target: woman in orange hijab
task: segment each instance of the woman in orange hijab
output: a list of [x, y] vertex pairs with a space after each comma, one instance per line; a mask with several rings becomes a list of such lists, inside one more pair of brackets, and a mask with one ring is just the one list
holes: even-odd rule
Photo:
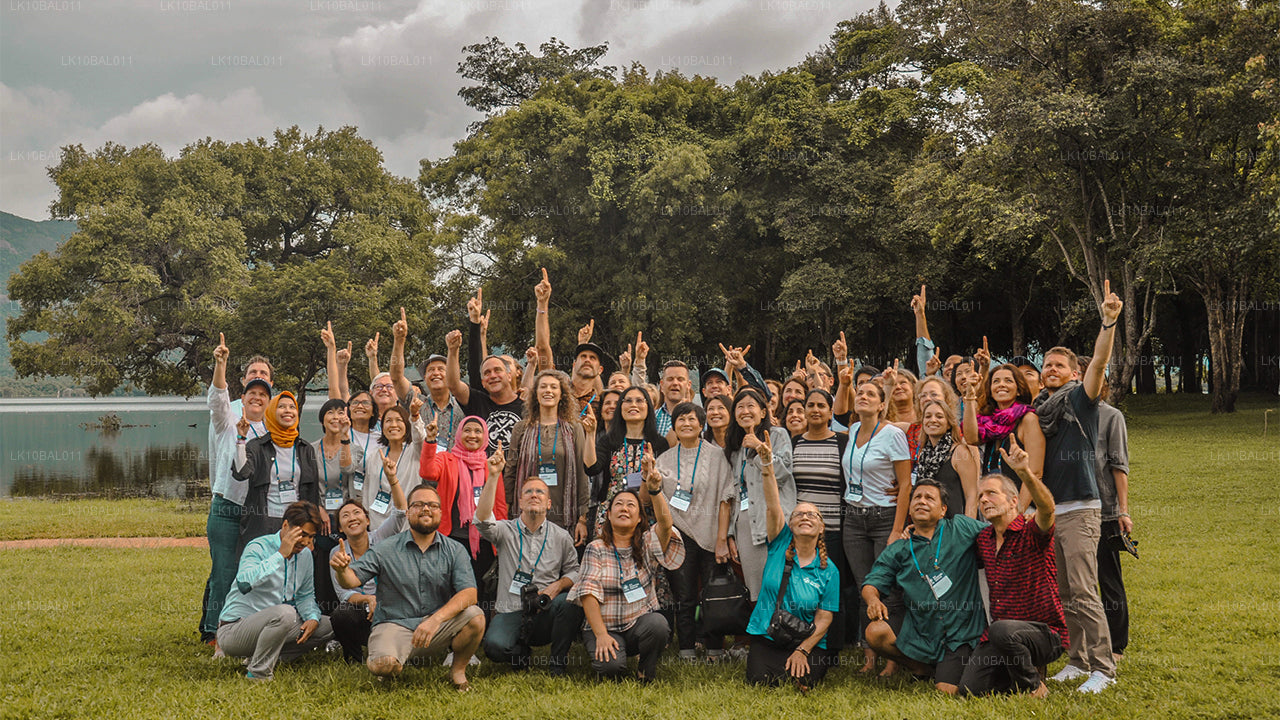
[[[267, 406], [264, 418], [267, 434], [247, 441], [247, 427], [240, 427], [237, 440], [237, 453], [232, 472], [233, 482], [249, 482], [241, 519], [238, 552], [251, 540], [280, 530], [284, 511], [291, 503], [304, 500], [320, 506], [319, 466], [314, 446], [298, 436], [299, 413], [296, 398], [291, 392], [282, 391], [271, 399]], [[321, 513], [325, 525], [319, 529], [321, 534], [329, 533], [327, 513]]]

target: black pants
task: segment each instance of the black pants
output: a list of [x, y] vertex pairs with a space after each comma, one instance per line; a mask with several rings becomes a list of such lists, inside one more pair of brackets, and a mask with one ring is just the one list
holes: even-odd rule
[[1110, 630], [1112, 653], [1124, 654], [1129, 638], [1129, 616], [1127, 598], [1122, 576], [1121, 557], [1124, 552], [1118, 520], [1102, 521], [1097, 556], [1097, 571], [1101, 600]]
[[680, 650], [694, 650], [696, 640], [701, 640], [706, 648], [717, 650], [723, 649], [723, 636], [711, 637], [702, 632], [700, 625], [696, 620], [701, 588], [708, 582], [716, 565], [714, 552], [705, 550], [689, 538], [685, 538], [685, 559], [679, 568], [667, 571], [672, 592], [675, 601], [674, 616]]
[[[746, 667], [746, 678], [748, 683], [764, 685], [775, 685], [790, 680], [792, 676], [786, 667], [786, 662], [793, 650], [780, 645], [763, 635], [752, 635]], [[829, 669], [840, 660], [833, 650], [816, 647], [809, 655], [810, 674], [796, 680], [808, 687], [812, 687], [821, 681]]]
[[[474, 576], [477, 586], [477, 604], [485, 614], [487, 622], [493, 615], [496, 598], [496, 555], [492, 545], [488, 540], [480, 539], [476, 556], [471, 561]], [[470, 539], [463, 531], [455, 530], [450, 537], [462, 544], [470, 557]], [[491, 569], [495, 571], [493, 577], [487, 577]]]
[[367, 645], [371, 630], [371, 624], [369, 620], [366, 606], [343, 602], [329, 615], [335, 639], [341, 644], [345, 658], [348, 662], [363, 663], [364, 655], [363, 648]]
[[[329, 559], [331, 550], [339, 545], [339, 540], [336, 535], [319, 535], [315, 537], [312, 553], [314, 565], [314, 596], [322, 614], [331, 614], [339, 606], [339, 602], [330, 572]], [[337, 524], [330, 526], [337, 528]]]
[[550, 653], [547, 662], [549, 669], [563, 671], [568, 666], [568, 655], [572, 644], [578, 635], [583, 622], [582, 608], [567, 601], [567, 593], [561, 593], [555, 597], [550, 606], [529, 619], [530, 629], [527, 645], [520, 643], [520, 631], [524, 620], [522, 612], [496, 613], [487, 627], [483, 640], [484, 653], [493, 661], [506, 663], [517, 669], [527, 669], [532, 663], [531, 647], [550, 644]]
[[849, 623], [850, 612], [855, 612], [860, 598], [859, 590], [853, 587], [853, 576], [844, 551], [841, 531], [838, 527], [835, 531], [829, 529], [824, 532], [824, 539], [829, 562], [834, 562], [839, 573], [840, 583], [840, 608], [834, 615], [826, 637], [827, 650], [838, 652], [845, 648], [850, 639], [856, 645], [859, 641], [856, 634], [858, 623]]
[[655, 677], [660, 655], [670, 637], [670, 628], [665, 616], [656, 612], [648, 612], [640, 617], [632, 627], [624, 632], [610, 632], [609, 634], [618, 645], [618, 651], [612, 660], [600, 661], [595, 658], [596, 640], [594, 632], [589, 628], [583, 631], [583, 641], [594, 670], [602, 677], [621, 678], [626, 674], [628, 656], [639, 654], [639, 672], [646, 681], [652, 681]]
[[1061, 638], [1047, 624], [1012, 620], [998, 620], [988, 627], [988, 640], [980, 645], [967, 659], [958, 687], [958, 694], [979, 696], [994, 693], [1034, 691], [1042, 681], [1036, 667], [1049, 664], [1064, 651]]

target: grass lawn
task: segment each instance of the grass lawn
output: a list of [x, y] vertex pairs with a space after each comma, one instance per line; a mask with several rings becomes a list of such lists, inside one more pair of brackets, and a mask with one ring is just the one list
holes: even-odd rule
[[[441, 667], [412, 668], [400, 682], [376, 684], [367, 671], [319, 654], [277, 670], [275, 682], [260, 685], [241, 680], [238, 660], [212, 661], [194, 634], [208, 562], [207, 553], [195, 549], [107, 550], [71, 547], [0, 552], [0, 571], [17, 582], [0, 608], [0, 642], [5, 658], [0, 680], [0, 717], [281, 717], [290, 714], [348, 718], [658, 717], [961, 718], [1280, 718], [1280, 604], [1276, 590], [1280, 567], [1275, 526], [1280, 517], [1280, 432], [1273, 412], [1271, 435], [1261, 437], [1263, 408], [1277, 406], [1274, 400], [1246, 398], [1235, 415], [1223, 418], [1207, 415], [1207, 398], [1146, 398], [1129, 405], [1134, 517], [1143, 559], [1125, 564], [1134, 628], [1117, 686], [1096, 697], [1054, 687], [1048, 702], [1006, 697], [963, 701], [940, 697], [927, 685], [898, 679], [885, 684], [852, 676], [855, 659], [805, 697], [789, 689], [759, 690], [742, 685], [742, 664], [691, 668], [677, 666], [671, 650], [654, 686], [599, 684], [592, 679], [579, 645], [572, 678], [556, 681], [539, 672], [518, 676], [486, 662], [473, 676], [473, 692], [455, 697]], [[50, 536], [45, 527], [94, 528], [107, 536], [199, 533], [204, 515], [171, 504], [136, 505], [136, 501], [39, 503], [0, 503], [0, 525], [6, 538]]]
[[204, 537], [209, 500], [118, 499], [53, 500], [25, 498], [0, 499], [0, 540], [71, 537], [86, 538], [115, 537]]

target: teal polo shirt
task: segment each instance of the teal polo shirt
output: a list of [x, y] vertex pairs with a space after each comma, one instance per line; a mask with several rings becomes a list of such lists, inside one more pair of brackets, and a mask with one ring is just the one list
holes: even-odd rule
[[[820, 558], [816, 555], [808, 565], [801, 566], [796, 559], [783, 600], [783, 609], [807, 622], [813, 622], [816, 611], [820, 609], [834, 613], [839, 611], [840, 578], [834, 560], [828, 558], [825, 569], [820, 567]], [[781, 531], [768, 545], [768, 553], [758, 598], [747, 628], [747, 634], [768, 636], [767, 632], [774, 613], [778, 594], [785, 568], [785, 554], [792, 541], [793, 533], [785, 524]], [[826, 636], [818, 642], [818, 647], [826, 649]]]
[[[987, 524], [963, 515], [957, 515], [941, 522], [933, 540], [918, 535], [892, 544], [882, 552], [864, 582], [885, 594], [895, 587], [901, 588], [907, 608], [906, 616], [896, 641], [898, 648], [907, 656], [920, 662], [934, 664], [942, 660], [944, 655], [963, 645], [976, 647], [985, 627], [985, 615], [978, 582], [975, 538]], [[916, 569], [928, 573], [933, 571], [936, 550], [939, 569], [951, 580], [952, 586], [939, 598], [935, 598], [929, 584]]]

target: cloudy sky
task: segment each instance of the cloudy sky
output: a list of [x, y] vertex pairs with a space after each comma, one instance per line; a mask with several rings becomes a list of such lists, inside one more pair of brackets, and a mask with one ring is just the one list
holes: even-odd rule
[[677, 68], [730, 82], [742, 75], [792, 65], [825, 42], [837, 23], [875, 5], [875, 0], [268, 0], [0, 0], [0, 209], [33, 219], [45, 219], [55, 194], [44, 168], [56, 163], [59, 146], [77, 142], [94, 149], [109, 140], [131, 146], [154, 141], [170, 153], [205, 135], [230, 141], [267, 135], [275, 128], [297, 124], [306, 131], [354, 124], [382, 150], [391, 171], [414, 178], [419, 159], [445, 157], [476, 115], [456, 95], [465, 81], [456, 73], [462, 46], [493, 36], [534, 47], [553, 36], [575, 47], [609, 42], [605, 64], [623, 66], [637, 60], [652, 71]]

